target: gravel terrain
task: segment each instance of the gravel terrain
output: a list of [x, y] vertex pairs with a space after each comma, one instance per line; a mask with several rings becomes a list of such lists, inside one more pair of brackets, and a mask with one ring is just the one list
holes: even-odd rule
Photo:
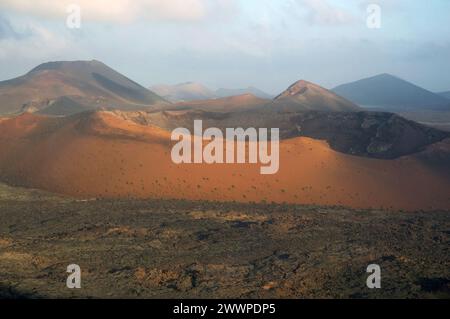
[[[416, 212], [354, 210], [338, 207], [194, 202], [182, 201], [110, 200], [73, 200], [39, 192], [0, 186], [0, 297], [5, 298], [450, 298], [450, 215], [448, 211]], [[82, 289], [66, 289], [66, 266], [74, 263], [80, 265], [82, 273]], [[366, 285], [366, 267], [371, 263], [379, 264], [382, 271], [382, 289], [368, 289]]]

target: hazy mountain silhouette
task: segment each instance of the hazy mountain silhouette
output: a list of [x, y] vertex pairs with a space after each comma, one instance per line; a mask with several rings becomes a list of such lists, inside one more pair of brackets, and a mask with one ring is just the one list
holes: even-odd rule
[[194, 82], [187, 82], [174, 85], [169, 85], [163, 84], [151, 86], [150, 89], [151, 90], [168, 100], [175, 103], [180, 102], [187, 102], [203, 100], [207, 100], [225, 98], [250, 94], [263, 99], [272, 99], [272, 96], [258, 89], [253, 87], [233, 89], [221, 88], [215, 91], [202, 84]]
[[216, 97], [215, 92], [211, 90], [205, 86], [199, 83], [193, 82], [186, 82], [175, 85], [167, 85], [163, 84], [150, 87], [150, 91], [151, 90], [168, 100], [172, 102], [177, 102], [198, 100], [202, 100], [211, 99]]
[[353, 102], [365, 107], [372, 107], [381, 109], [394, 111], [403, 110], [450, 110], [450, 102], [443, 97], [397, 77], [389, 74], [382, 74], [363, 79], [350, 83], [341, 85], [333, 89], [334, 92], [348, 99]]
[[439, 95], [448, 99], [450, 99], [450, 91], [445, 91], [447, 92], [442, 92], [436, 93]]

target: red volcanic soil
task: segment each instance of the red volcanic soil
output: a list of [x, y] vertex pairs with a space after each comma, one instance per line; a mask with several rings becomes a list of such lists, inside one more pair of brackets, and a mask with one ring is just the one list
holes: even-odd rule
[[448, 167], [434, 166], [430, 160], [424, 160], [417, 156], [407, 156], [393, 160], [377, 160], [343, 154], [332, 150], [325, 142], [302, 137], [281, 141], [280, 146], [280, 171], [274, 175], [260, 175], [260, 164], [173, 164], [170, 156], [171, 148], [170, 133], [158, 128], [139, 125], [108, 112], [81, 114], [65, 118], [49, 118], [28, 114], [0, 121], [0, 180], [10, 184], [38, 188], [82, 198], [103, 197], [125, 197], [236, 201], [258, 201], [347, 206], [357, 208], [388, 208], [413, 210], [420, 209], [450, 209], [450, 175]]

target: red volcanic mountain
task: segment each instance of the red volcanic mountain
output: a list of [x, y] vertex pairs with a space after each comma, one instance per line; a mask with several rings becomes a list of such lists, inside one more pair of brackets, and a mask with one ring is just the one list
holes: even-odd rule
[[361, 110], [357, 105], [320, 86], [304, 80], [300, 80], [293, 84], [286, 90], [279, 95], [274, 100], [274, 104], [279, 108], [284, 110], [307, 111], [333, 111], [335, 112], [350, 111], [348, 112]]
[[340, 205], [363, 208], [376, 207], [411, 209], [450, 209], [450, 174], [448, 165], [442, 165], [442, 161], [432, 161], [450, 155], [450, 143], [448, 139], [428, 146], [422, 152], [389, 160], [352, 156], [332, 150], [326, 142], [303, 137], [297, 137], [280, 141], [280, 171], [274, 175], [260, 175], [260, 165], [248, 164], [193, 164], [177, 165], [172, 162], [170, 155], [171, 149], [170, 132], [147, 124], [140, 124], [130, 119], [122, 112], [89, 112], [66, 117], [56, 117], [50, 118], [28, 113], [0, 121], [0, 180], [15, 185], [34, 187], [84, 198], [99, 197], [112, 197], [169, 198], [226, 201], [269, 201], [309, 204]]

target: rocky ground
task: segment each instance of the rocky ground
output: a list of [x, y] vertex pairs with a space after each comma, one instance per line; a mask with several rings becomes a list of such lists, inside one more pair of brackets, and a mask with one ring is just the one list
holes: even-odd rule
[[[0, 298], [26, 297], [31, 298], [63, 297], [67, 298], [337, 298], [450, 298], [450, 211], [418, 212], [351, 210], [339, 207], [332, 207], [167, 201], [123, 200], [96, 200], [82, 201], [58, 197], [37, 191], [22, 190], [0, 185]], [[80, 265], [82, 272], [82, 288], [74, 290], [66, 289], [66, 266], [74, 263]], [[382, 272], [382, 288], [371, 290], [366, 287], [366, 267], [371, 263], [380, 264]]]

